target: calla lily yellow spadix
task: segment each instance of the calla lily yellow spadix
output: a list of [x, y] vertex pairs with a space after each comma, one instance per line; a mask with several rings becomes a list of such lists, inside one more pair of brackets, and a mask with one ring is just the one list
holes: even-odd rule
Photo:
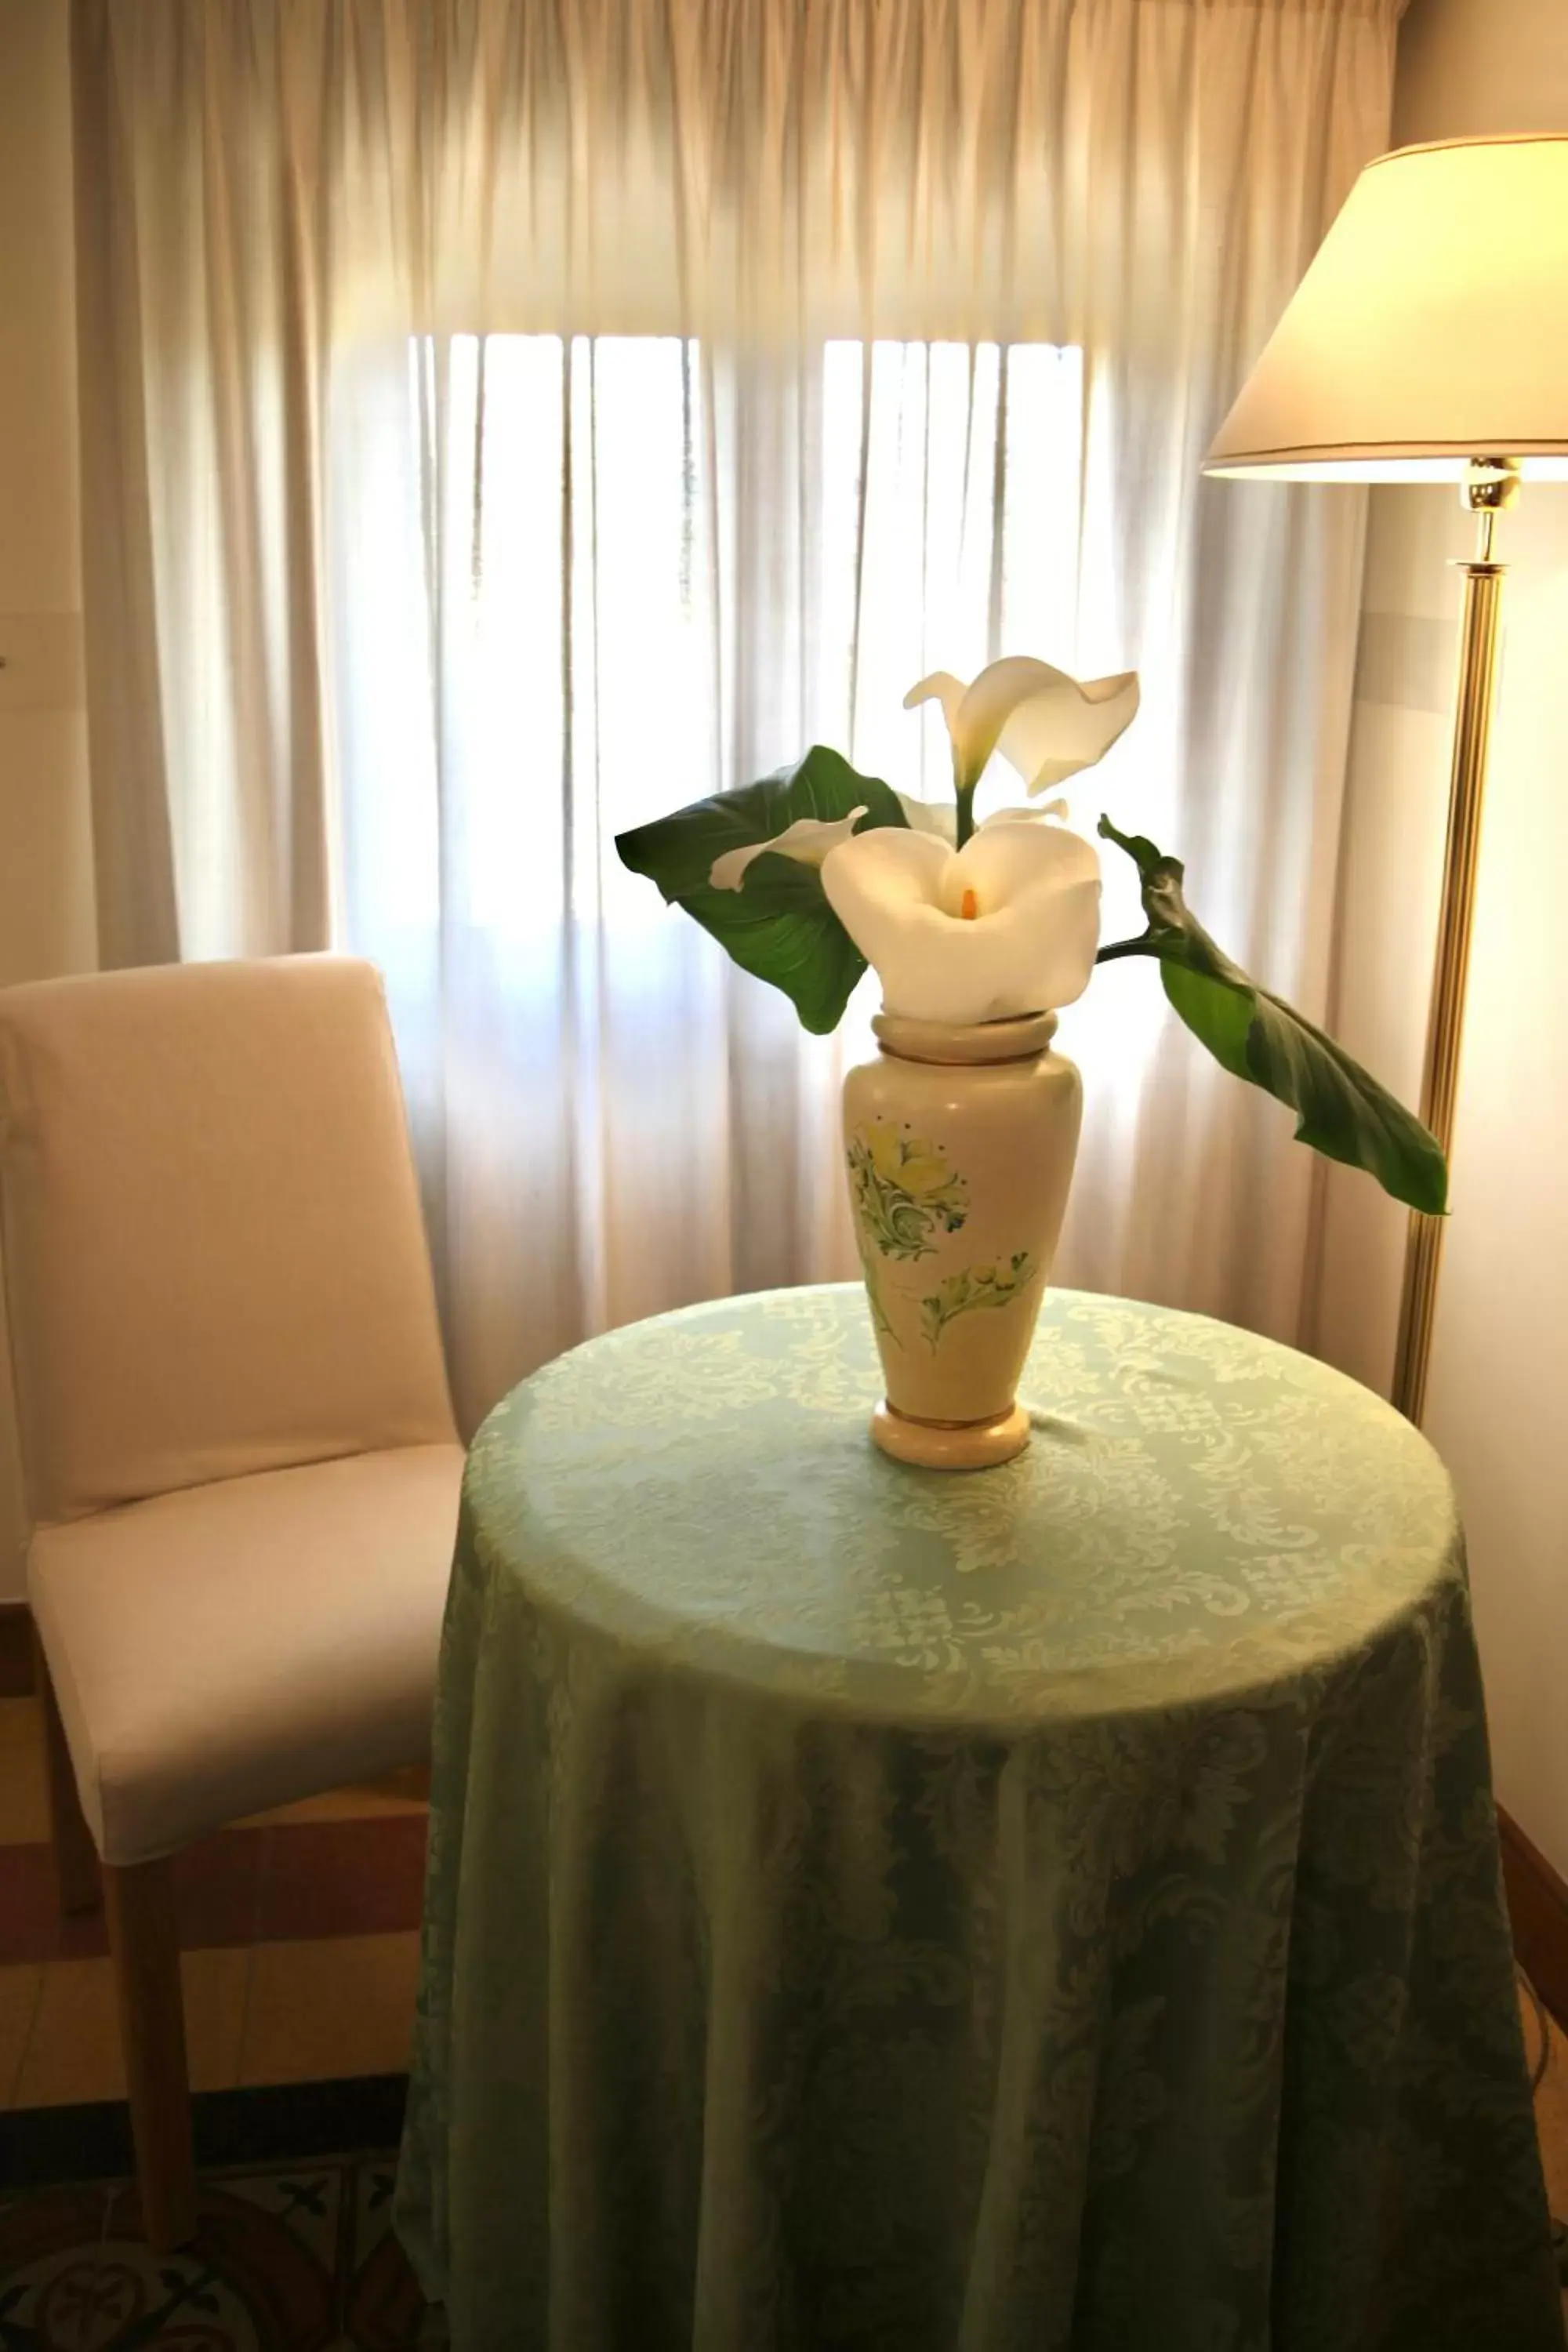
[[703, 800], [617, 837], [620, 857], [709, 931], [740, 967], [788, 994], [805, 1028], [822, 1035], [835, 1030], [868, 963], [878, 970], [887, 1012], [960, 1027], [1059, 1009], [1081, 995], [1096, 963], [1134, 957], [1156, 961], [1171, 1008], [1225, 1067], [1294, 1108], [1298, 1138], [1324, 1154], [1371, 1172], [1394, 1198], [1426, 1213], [1441, 1213], [1447, 1194], [1445, 1157], [1430, 1133], [1343, 1050], [1225, 956], [1185, 905], [1181, 862], [1101, 818], [1099, 829], [1137, 864], [1148, 928], [1098, 950], [1100, 867], [1093, 845], [1058, 822], [1064, 804], [1004, 809], [975, 829], [973, 796], [991, 757], [1000, 751], [1035, 797], [1100, 760], [1138, 709], [1139, 682], [1131, 671], [1085, 682], [1031, 656], [1006, 656], [968, 683], [937, 670], [910, 690], [905, 707], [940, 701], [952, 743], [954, 802], [945, 807], [905, 797], [820, 744], [775, 774]]

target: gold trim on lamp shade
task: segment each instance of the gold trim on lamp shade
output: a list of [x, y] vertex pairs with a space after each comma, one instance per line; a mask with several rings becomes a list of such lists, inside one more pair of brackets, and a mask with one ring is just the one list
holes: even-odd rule
[[[1322, 447], [1261, 451], [1254, 457], [1225, 463], [1205, 460], [1204, 473], [1224, 478], [1362, 484], [1462, 484], [1468, 463], [1484, 446], [1479, 443], [1474, 447], [1440, 449], [1429, 445], [1402, 448], [1388, 444], [1380, 449], [1368, 444], [1347, 445], [1330, 453]], [[1527, 479], [1568, 481], [1568, 455], [1554, 453], [1550, 445], [1538, 440], [1512, 452]]]
[[[1480, 531], [1466, 583], [1442, 895], [1421, 1094], [1421, 1115], [1447, 1155], [1452, 1147], [1497, 661], [1502, 567], [1492, 560], [1494, 517], [1517, 499], [1520, 476], [1568, 479], [1568, 135], [1449, 141], [1394, 151], [1363, 170], [1217, 435], [1204, 466], [1207, 473], [1289, 480], [1397, 481], [1458, 479]], [[1436, 1303], [1444, 1222], [1415, 1213], [1408, 1225], [1393, 1400], [1416, 1423], [1423, 1414]]]

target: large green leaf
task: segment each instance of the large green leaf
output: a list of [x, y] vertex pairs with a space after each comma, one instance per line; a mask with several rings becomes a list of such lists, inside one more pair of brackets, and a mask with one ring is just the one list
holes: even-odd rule
[[1273, 1095], [1298, 1112], [1297, 1138], [1327, 1156], [1372, 1173], [1392, 1196], [1415, 1209], [1440, 1214], [1447, 1207], [1447, 1172], [1443, 1151], [1430, 1132], [1336, 1043], [1282, 1000], [1257, 984], [1217, 947], [1185, 904], [1183, 863], [1162, 854], [1147, 837], [1123, 835], [1102, 814], [1099, 832], [1122, 848], [1137, 864], [1148, 929], [1137, 938], [1100, 950], [1099, 961], [1138, 954], [1159, 958], [1165, 992], [1177, 1014], [1226, 1069]]
[[730, 793], [715, 795], [617, 837], [616, 848], [626, 867], [655, 881], [668, 901], [679, 904], [709, 931], [742, 969], [784, 991], [805, 1027], [817, 1034], [833, 1031], [867, 966], [826, 900], [818, 869], [771, 852], [752, 861], [740, 890], [713, 889], [708, 878], [715, 860], [726, 852], [774, 839], [800, 818], [837, 821], [862, 805], [868, 812], [856, 831], [908, 824], [897, 794], [882, 781], [861, 775], [837, 752], [817, 744], [791, 768]]

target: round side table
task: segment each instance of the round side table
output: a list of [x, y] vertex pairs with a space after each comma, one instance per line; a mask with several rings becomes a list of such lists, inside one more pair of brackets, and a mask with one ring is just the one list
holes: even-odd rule
[[397, 2219], [428, 2294], [446, 2301], [457, 2352], [1557, 2352], [1563, 2330], [1506, 1926], [1461, 1538], [1448, 1480], [1425, 1440], [1377, 1399], [1321, 1365], [1232, 1328], [1110, 1298], [1048, 1293], [1025, 1387], [1034, 1441], [1015, 1463], [965, 1478], [907, 1469], [873, 1450], [865, 1420], [879, 1380], [860, 1291], [826, 1287], [719, 1302], [608, 1335], [545, 1367], [491, 1415], [472, 1449], [441, 1662], [421, 1988]]

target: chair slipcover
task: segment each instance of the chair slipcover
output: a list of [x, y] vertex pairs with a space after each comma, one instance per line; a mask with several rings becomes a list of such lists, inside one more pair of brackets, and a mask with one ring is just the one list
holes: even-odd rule
[[423, 1753], [461, 1471], [393, 1043], [378, 974], [353, 959], [313, 956], [138, 970], [24, 986], [0, 993], [0, 1165], [10, 1327], [24, 1471], [34, 1521], [28, 1591], [58, 1697], [85, 1808], [106, 1861], [142, 1860], [232, 1817]]

